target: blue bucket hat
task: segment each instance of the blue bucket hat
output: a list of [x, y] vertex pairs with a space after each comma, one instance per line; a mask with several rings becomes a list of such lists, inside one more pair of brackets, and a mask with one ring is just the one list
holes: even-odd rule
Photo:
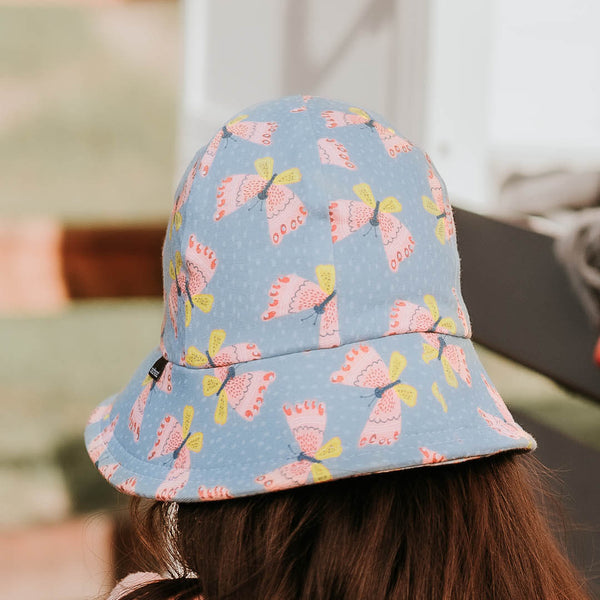
[[123, 390], [100, 405], [91, 415], [85, 434], [88, 453], [104, 477], [124, 493], [164, 500], [201, 501], [243, 496], [353, 476], [439, 463], [451, 463], [511, 450], [532, 450], [536, 441], [515, 422], [483, 368], [471, 342], [469, 318], [460, 293], [460, 272], [453, 216], [444, 185], [429, 157], [398, 133], [382, 117], [354, 106], [316, 97], [296, 96], [256, 105], [233, 118], [194, 157], [178, 189], [163, 248], [164, 317], [159, 346], [152, 351]]

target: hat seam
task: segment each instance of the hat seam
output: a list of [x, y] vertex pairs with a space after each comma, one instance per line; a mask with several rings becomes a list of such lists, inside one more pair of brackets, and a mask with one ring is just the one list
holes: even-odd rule
[[[160, 481], [164, 481], [164, 476], [158, 477], [152, 474], [145, 473], [135, 473], [128, 467], [122, 464], [111, 450], [109, 446], [117, 446], [129, 457], [134, 461], [144, 466], [151, 471], [156, 471], [161, 468], [160, 465], [154, 465], [147, 460], [142, 459], [131, 453], [120, 441], [115, 435], [114, 435], [102, 456], [107, 454], [118, 462], [123, 467], [130, 471], [135, 475]], [[400, 438], [425, 436], [426, 435], [434, 435], [442, 433], [451, 433], [468, 430], [478, 430], [480, 427], [468, 426], [456, 428], [404, 433], [400, 433]], [[223, 471], [223, 466], [214, 467], [208, 466], [202, 469], [209, 472]], [[250, 460], [243, 462], [236, 462], [234, 466], [236, 467], [240, 466], [244, 467], [253, 464], [256, 460]], [[382, 451], [391, 449], [391, 446], [375, 447], [374, 450]], [[165, 475], [173, 468], [172, 464], [168, 469], [164, 469]], [[515, 439], [515, 442], [521, 439], [528, 439], [525, 436]], [[400, 466], [397, 470], [404, 468]], [[295, 462], [293, 459], [288, 462]], [[500, 416], [504, 422], [506, 421]], [[190, 472], [194, 469], [190, 468]], [[509, 448], [506, 451], [513, 449]]]

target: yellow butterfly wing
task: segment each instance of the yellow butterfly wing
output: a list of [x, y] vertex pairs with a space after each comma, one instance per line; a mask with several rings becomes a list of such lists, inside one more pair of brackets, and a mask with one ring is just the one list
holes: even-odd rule
[[333, 265], [318, 265], [315, 270], [320, 287], [322, 291], [328, 295], [334, 291], [335, 287], [335, 270]]
[[437, 359], [438, 355], [438, 350], [429, 344], [423, 343], [423, 351], [422, 358], [426, 364], [433, 360]]
[[438, 401], [441, 405], [445, 413], [448, 411], [448, 408], [444, 398], [442, 394], [439, 389], [437, 382], [432, 383], [432, 392], [434, 396]]
[[406, 405], [411, 407], [416, 404], [417, 396], [417, 391], [414, 387], [407, 384], [399, 384], [393, 387], [399, 398], [404, 401]]
[[226, 126], [230, 126], [235, 124], [249, 117], [245, 114], [242, 114], [229, 121]]
[[153, 379], [148, 373], [142, 382], [142, 386], [145, 386], [153, 381]]
[[189, 437], [186, 443], [186, 445], [191, 451], [196, 452], [200, 452], [203, 446], [203, 432], [196, 432]]
[[270, 180], [273, 173], [274, 162], [272, 157], [266, 157], [257, 159], [254, 164], [257, 172], [262, 178], [266, 180]]
[[394, 351], [390, 357], [389, 376], [391, 382], [395, 381], [406, 367], [407, 361], [403, 355], [396, 351]]
[[178, 275], [182, 267], [183, 262], [181, 254], [179, 251], [176, 251], [175, 259], [176, 259], [175, 265], [176, 269], [176, 272]]
[[320, 463], [313, 463], [311, 466], [311, 470], [313, 477], [315, 483], [323, 482], [324, 481], [331, 480], [332, 476], [329, 470], [325, 466]]
[[360, 108], [356, 107], [352, 107], [348, 110], [352, 113], [363, 117], [364, 118], [368, 121], [372, 119], [371, 118], [367, 112]]
[[443, 328], [446, 329], [449, 333], [454, 334], [456, 333], [456, 325], [453, 319], [449, 317], [446, 317], [441, 319], [438, 325], [438, 326]]
[[189, 432], [194, 415], [194, 410], [192, 406], [188, 405], [184, 409], [183, 413], [182, 432], [182, 437], [185, 438]]
[[445, 226], [444, 219], [442, 218], [440, 219], [439, 219], [435, 229], [435, 234], [437, 238], [441, 243], [441, 244], [445, 244], [446, 239], [445, 234]]
[[186, 350], [185, 360], [188, 365], [195, 367], [201, 367], [208, 363], [208, 359], [205, 354], [196, 347], [192, 345]]
[[453, 370], [448, 360], [445, 356], [441, 356], [441, 361], [445, 376], [446, 380], [450, 386], [455, 388], [458, 387], [458, 382], [455, 375]]
[[169, 274], [172, 280], [175, 280], [176, 278], [176, 274], [175, 269], [173, 263], [173, 261], [170, 261], [169, 264]]
[[192, 312], [192, 306], [189, 300], [186, 300], [184, 305], [185, 311], [185, 327], [188, 327], [191, 322]]
[[436, 203], [432, 199], [427, 196], [423, 195], [422, 198], [423, 205], [426, 211], [433, 215], [437, 217], [437, 216], [441, 214], [440, 210]]
[[330, 458], [334, 458], [338, 456], [342, 453], [342, 448], [341, 441], [339, 437], [334, 437], [322, 446], [315, 454], [315, 459], [322, 460]]
[[205, 375], [203, 379], [203, 392], [205, 396], [212, 396], [218, 391], [221, 386], [221, 381], [216, 377], [212, 375]]
[[214, 298], [212, 294], [197, 294], [192, 296], [192, 300], [193, 304], [203, 312], [208, 313], [211, 309], [213, 304]]
[[353, 185], [353, 190], [358, 197], [367, 205], [372, 208], [376, 208], [376, 201], [369, 185], [364, 183]]
[[208, 350], [209, 354], [213, 357], [217, 354], [223, 343], [226, 337], [226, 332], [222, 329], [216, 329], [211, 332], [209, 340]]
[[182, 215], [178, 212], [176, 212], [174, 218], [174, 226], [177, 231], [179, 230], [182, 224]]
[[294, 167], [295, 168], [288, 169], [279, 174], [276, 175], [273, 182], [275, 184], [282, 185], [286, 185], [294, 183], [301, 181], [302, 176], [300, 170]]
[[381, 202], [380, 207], [381, 212], [388, 213], [395, 212], [399, 212], [402, 210], [402, 206], [400, 202], [394, 197], [391, 196], [386, 198]]
[[439, 317], [439, 311], [436, 300], [435, 300], [434, 296], [428, 294], [424, 296], [424, 301], [434, 321], [436, 321]]
[[219, 395], [217, 406], [215, 412], [214, 419], [217, 424], [222, 425], [226, 423], [227, 419], [227, 411], [228, 397], [225, 389], [223, 389]]

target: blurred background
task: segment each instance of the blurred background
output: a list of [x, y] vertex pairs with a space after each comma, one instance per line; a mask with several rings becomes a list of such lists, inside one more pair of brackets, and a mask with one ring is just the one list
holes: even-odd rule
[[[83, 427], [93, 406], [122, 387], [159, 337], [162, 309], [160, 286], [160, 241], [170, 213], [175, 186], [187, 162], [233, 113], [256, 102], [298, 92], [339, 98], [385, 114], [405, 136], [428, 151], [446, 181], [452, 202], [465, 212], [456, 216], [465, 280], [465, 294], [483, 363], [511, 409], [540, 442], [539, 458], [559, 472], [567, 509], [574, 523], [566, 539], [574, 559], [599, 592], [600, 351], [594, 344], [600, 335], [599, 297], [600, 115], [600, 4], [594, 0], [453, 0], [225, 0], [120, 1], [0, 0], [0, 540], [2, 598], [70, 600], [101, 597], [117, 576], [114, 524], [127, 505], [96, 473], [82, 446]], [[480, 294], [491, 283], [474, 277], [476, 261], [493, 261], [502, 282], [516, 275], [525, 287], [543, 278], [551, 291], [544, 300], [533, 296], [535, 289], [511, 296], [510, 282], [498, 298], [497, 316], [522, 314], [530, 331], [496, 327], [496, 339], [478, 319]], [[516, 269], [502, 267], [530, 241], [541, 244], [536, 263]], [[142, 288], [127, 278], [126, 265], [158, 270], [157, 285]], [[489, 247], [484, 229], [474, 234], [471, 213], [500, 235], [498, 245]], [[123, 230], [134, 231], [135, 248], [123, 247]], [[566, 322], [565, 339], [550, 334]], [[555, 251], [561, 239], [567, 250]]]

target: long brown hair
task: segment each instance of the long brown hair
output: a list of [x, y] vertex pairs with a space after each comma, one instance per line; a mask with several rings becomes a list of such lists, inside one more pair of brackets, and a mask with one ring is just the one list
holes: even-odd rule
[[169, 573], [173, 579], [150, 584], [125, 596], [126, 600], [191, 600], [201, 596], [207, 600], [363, 600], [375, 598], [389, 600], [491, 600], [588, 600], [583, 582], [553, 536], [546, 517], [548, 503], [535, 492], [545, 487], [540, 479], [543, 468], [531, 455], [507, 453], [467, 462], [365, 476], [232, 500], [195, 504], [181, 504], [132, 502], [133, 513], [143, 545], [151, 552], [155, 567]]

